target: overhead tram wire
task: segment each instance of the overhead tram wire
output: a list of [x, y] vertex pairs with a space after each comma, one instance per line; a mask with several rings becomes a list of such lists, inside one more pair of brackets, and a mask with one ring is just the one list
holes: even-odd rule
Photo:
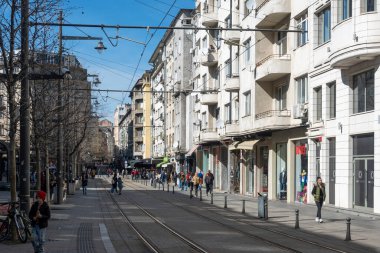
[[[301, 29], [294, 29], [296, 30], [288, 29], [264, 28], [229, 28], [217, 27], [213, 28], [209, 27], [208, 28], [204, 27], [189, 27], [185, 26], [183, 27], [161, 26], [147, 26], [125, 25], [114, 25], [92, 24], [65, 24], [65, 23], [61, 26], [68, 27], [74, 27], [74, 26], [90, 28], [103, 28], [126, 29], [143, 29], [148, 30], [146, 29], [165, 30], [206, 30], [210, 31], [214, 30], [219, 31], [242, 31], [240, 32], [249, 31], [272, 32], [300, 33], [305, 32]], [[46, 22], [31, 22], [30, 26], [60, 26], [60, 23]]]
[[[141, 62], [143, 56], [149, 43], [150, 43], [156, 33], [157, 33], [158, 29], [155, 29], [155, 30], [151, 35], [149, 39], [145, 44], [139, 59], [135, 70], [131, 81], [128, 87], [128, 89], [130, 89], [133, 82], [136, 74]], [[163, 18], [161, 20], [158, 26], [159, 27], [160, 27], [170, 12], [177, 0], [174, 0], [172, 4], [165, 14]], [[124, 94], [122, 101], [123, 101], [122, 103], [123, 105], [126, 96]], [[151, 29], [150, 27], [145, 27], [145, 28], [149, 34], [149, 29]], [[155, 28], [151, 28], [153, 29]]]

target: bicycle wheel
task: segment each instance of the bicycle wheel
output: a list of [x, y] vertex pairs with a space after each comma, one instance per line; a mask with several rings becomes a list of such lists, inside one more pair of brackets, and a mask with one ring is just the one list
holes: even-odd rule
[[22, 218], [21, 215], [16, 215], [16, 221], [15, 219], [17, 229], [18, 237], [21, 242], [26, 243], [28, 238], [28, 234], [27, 229], [25, 226]]
[[1, 225], [0, 228], [0, 241], [2, 241], [8, 238], [10, 231], [9, 220], [7, 219], [5, 220], [3, 220]]

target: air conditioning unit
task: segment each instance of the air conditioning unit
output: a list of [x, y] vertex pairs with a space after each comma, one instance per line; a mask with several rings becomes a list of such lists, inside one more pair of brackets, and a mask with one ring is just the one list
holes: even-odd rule
[[293, 106], [293, 118], [296, 119], [300, 119], [305, 117], [305, 114], [307, 114], [307, 109], [304, 104], [297, 104]]

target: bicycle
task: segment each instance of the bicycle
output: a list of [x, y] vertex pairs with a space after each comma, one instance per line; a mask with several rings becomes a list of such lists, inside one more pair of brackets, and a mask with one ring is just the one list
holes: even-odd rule
[[26, 217], [25, 218], [25, 213], [20, 212], [19, 209], [19, 203], [17, 202], [10, 202], [1, 204], [0, 205], [8, 205], [7, 214], [6, 218], [0, 221], [2, 222], [0, 228], [0, 242], [9, 238], [11, 233], [12, 224], [14, 224], [16, 229], [18, 238], [21, 242], [26, 243], [28, 239], [28, 236], [31, 236], [30, 227], [30, 223]]

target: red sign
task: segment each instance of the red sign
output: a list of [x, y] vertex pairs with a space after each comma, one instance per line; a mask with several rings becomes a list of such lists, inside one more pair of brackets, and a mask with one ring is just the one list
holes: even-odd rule
[[305, 155], [306, 153], [306, 146], [304, 145], [299, 145], [301, 146], [296, 146], [296, 154], [299, 155]]

